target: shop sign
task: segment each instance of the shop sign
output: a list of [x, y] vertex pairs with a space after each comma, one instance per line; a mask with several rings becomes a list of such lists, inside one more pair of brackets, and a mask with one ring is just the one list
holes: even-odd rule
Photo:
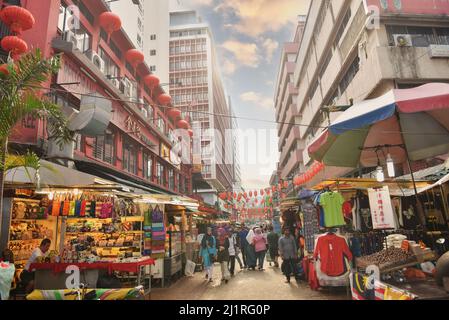
[[160, 156], [164, 159], [169, 162], [171, 162], [170, 155], [171, 152], [170, 148], [166, 145], [162, 143], [160, 145]]
[[386, 186], [382, 188], [370, 189], [368, 190], [370, 206], [371, 214], [373, 225], [373, 229], [377, 230], [382, 229], [396, 229], [397, 227], [395, 222], [394, 213], [390, 196], [389, 188]]
[[449, 58], [449, 45], [430, 45], [429, 50], [431, 58]]
[[146, 145], [150, 147], [154, 147], [154, 143], [147, 137], [143, 134], [142, 135], [142, 130], [137, 121], [133, 120], [134, 119], [130, 116], [129, 115], [125, 121], [126, 129], [128, 133], [133, 135], [141, 141]]
[[443, 15], [449, 15], [449, 0], [365, 0], [365, 5], [368, 10], [370, 6], [371, 7], [376, 7], [381, 14], [411, 14], [434, 15], [440, 16]]

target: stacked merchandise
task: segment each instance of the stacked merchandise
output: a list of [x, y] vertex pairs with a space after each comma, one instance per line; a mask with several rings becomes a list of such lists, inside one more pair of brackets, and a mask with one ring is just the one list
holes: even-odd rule
[[384, 249], [391, 248], [401, 248], [404, 240], [408, 239], [407, 238], [405, 235], [397, 234], [391, 234], [393, 235], [388, 235], [386, 238], [386, 244], [384, 244]]
[[407, 264], [408, 263], [417, 263], [418, 261], [415, 255], [402, 249], [398, 248], [390, 248], [368, 256], [360, 257], [362, 258], [357, 259], [357, 265], [362, 268], [366, 268], [367, 266], [374, 265], [378, 266], [381, 271], [390, 268], [392, 268]]
[[144, 207], [144, 222], [143, 229], [144, 233], [143, 238], [144, 245], [143, 250], [143, 255], [145, 256], [149, 256], [151, 255], [152, 245], [152, 220], [153, 210], [151, 206], [143, 204], [140, 204], [141, 207]]
[[151, 226], [152, 234], [152, 259], [163, 259], [165, 256], [165, 241], [166, 235], [164, 223], [164, 214], [158, 204], [152, 211], [152, 228]]

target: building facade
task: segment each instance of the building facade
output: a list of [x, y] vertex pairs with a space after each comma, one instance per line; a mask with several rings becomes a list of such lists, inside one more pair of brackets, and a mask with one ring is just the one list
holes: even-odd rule
[[172, 95], [174, 104], [182, 110], [184, 115], [189, 117], [193, 128], [196, 128], [198, 146], [197, 150], [198, 154], [194, 165], [202, 176], [198, 180], [196, 192], [202, 196], [207, 203], [214, 204], [218, 201], [217, 192], [232, 190], [234, 175], [232, 165], [233, 149], [233, 139], [225, 139], [232, 127], [230, 112], [217, 61], [212, 34], [207, 24], [201, 22], [195, 11], [187, 10], [178, 10], [170, 13], [170, 58], [169, 62], [170, 74], [170, 94]]
[[300, 43], [306, 20], [305, 16], [300, 16], [294, 37], [292, 42], [285, 43], [282, 51], [274, 99], [276, 112], [276, 119], [278, 123], [278, 132], [279, 142], [278, 144], [280, 155], [278, 166], [280, 174], [279, 180], [287, 180], [294, 175], [299, 173], [304, 167], [302, 157], [304, 146], [300, 138], [300, 132], [303, 128], [293, 125], [300, 122], [300, 115], [297, 102], [298, 89], [293, 82], [293, 75], [295, 71], [297, 57]]
[[116, 13], [122, 18], [123, 28], [128, 35], [135, 46], [144, 52], [145, 56], [145, 60], [152, 73], [157, 74], [165, 88], [168, 92], [169, 74], [169, 11], [170, 5], [168, 0], [122, 0], [109, 3], [112, 12]]
[[[329, 122], [335, 119], [340, 113], [331, 113], [329, 118], [322, 110], [322, 106], [349, 105], [351, 99], [355, 102], [377, 97], [394, 88], [409, 88], [431, 82], [449, 82], [449, 53], [446, 47], [449, 43], [449, 25], [448, 21], [449, 9], [446, 2], [430, 1], [432, 6], [415, 0], [405, 1], [353, 0], [347, 1], [331, 0], [312, 1], [296, 61], [292, 84], [298, 91], [296, 106], [300, 123], [307, 126], [299, 128], [300, 143], [303, 150], [302, 161], [306, 167], [312, 163], [307, 151], [307, 147]], [[326, 174], [334, 177], [336, 173], [328, 170]]]
[[174, 124], [166, 114], [167, 109], [156, 102], [159, 95], [165, 91], [160, 87], [150, 90], [143, 82], [144, 77], [151, 73], [146, 64], [141, 64], [134, 68], [125, 58], [125, 53], [135, 47], [123, 29], [112, 34], [110, 38], [100, 26], [98, 17], [109, 9], [105, 2], [100, 0], [85, 1], [57, 0], [44, 0], [40, 1], [22, 1], [22, 5], [34, 15], [37, 23], [33, 29], [24, 33], [23, 37], [30, 47], [40, 48], [45, 56], [49, 57], [56, 53], [62, 53], [62, 68], [49, 84], [51, 88], [47, 94], [53, 101], [62, 106], [67, 115], [82, 113], [87, 104], [93, 104], [100, 111], [103, 104], [109, 105], [110, 110], [104, 114], [107, 119], [104, 131], [94, 136], [83, 129], [77, 130], [76, 142], [61, 149], [54, 148], [54, 142], [49, 141], [44, 122], [37, 119], [24, 119], [10, 138], [10, 147], [19, 149], [28, 148], [36, 151], [43, 157], [105, 179], [154, 193], [181, 194], [191, 194], [191, 165], [179, 163], [171, 153], [174, 141], [173, 136]]

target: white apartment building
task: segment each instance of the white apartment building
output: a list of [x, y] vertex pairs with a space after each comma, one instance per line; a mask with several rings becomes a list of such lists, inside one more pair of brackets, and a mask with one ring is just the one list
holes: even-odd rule
[[[201, 135], [201, 174], [205, 182], [197, 191], [207, 203], [214, 204], [217, 200], [217, 192], [231, 190], [233, 186], [233, 172], [231, 163], [227, 163], [226, 159], [232, 159], [233, 139], [226, 139], [226, 131], [232, 127], [231, 117], [215, 116], [215, 114], [230, 115], [230, 112], [216, 56], [213, 38], [209, 27], [206, 23], [202, 23], [198, 17], [196, 11], [179, 9], [170, 13], [170, 50], [169, 54], [170, 82], [170, 93], [173, 99], [173, 103], [183, 111], [184, 115], [189, 117], [194, 128], [199, 128]], [[220, 137], [210, 133], [216, 131]]]
[[109, 3], [109, 5], [112, 11], [120, 16], [122, 20], [122, 27], [136, 47], [143, 51], [145, 57], [145, 61], [151, 71], [159, 77], [161, 84], [165, 85], [166, 91], [168, 91], [169, 75], [169, 63], [168, 59], [169, 53], [169, 21], [170, 1], [166, 0], [119, 0]]
[[[449, 19], [443, 2], [433, 1], [431, 7], [424, 2], [420, 7], [414, 0], [412, 5], [407, 1], [355, 0], [312, 0], [296, 62], [296, 67], [293, 78], [293, 85], [298, 88], [297, 105], [302, 124], [308, 124], [309, 128], [299, 128], [300, 138], [305, 146], [302, 159], [307, 166], [311, 161], [306, 148], [322, 130], [315, 127], [328, 125], [328, 120], [321, 107], [331, 105], [348, 105], [351, 98], [356, 102], [377, 97], [394, 88], [407, 88], [430, 82], [449, 82]], [[406, 38], [405, 44], [398, 41], [398, 37]], [[339, 113], [331, 113], [332, 121]], [[374, 8], [375, 16], [371, 15]]]

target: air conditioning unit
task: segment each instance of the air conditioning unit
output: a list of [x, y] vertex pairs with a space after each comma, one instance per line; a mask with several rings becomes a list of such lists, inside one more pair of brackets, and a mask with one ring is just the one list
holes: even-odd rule
[[394, 36], [393, 34], [395, 45], [399, 47], [409, 47], [413, 46], [412, 37], [411, 35], [405, 34], [395, 34]]
[[63, 38], [64, 41], [69, 42], [73, 44], [74, 48], [78, 48], [79, 44], [79, 41], [76, 37], [75, 33], [70, 30], [69, 30], [64, 33]]
[[147, 106], [143, 106], [141, 109], [141, 111], [145, 118], [148, 118], [148, 113]]
[[115, 78], [110, 80], [114, 87], [115, 87], [120, 90], [120, 81], [117, 79]]
[[124, 87], [124, 93], [127, 97], [132, 98], [133, 90], [133, 86], [132, 82], [128, 79], [124, 79], [123, 81]]
[[97, 53], [92, 50], [89, 50], [86, 54], [86, 55], [95, 66], [103, 73], [105, 72], [105, 63], [103, 59]]

